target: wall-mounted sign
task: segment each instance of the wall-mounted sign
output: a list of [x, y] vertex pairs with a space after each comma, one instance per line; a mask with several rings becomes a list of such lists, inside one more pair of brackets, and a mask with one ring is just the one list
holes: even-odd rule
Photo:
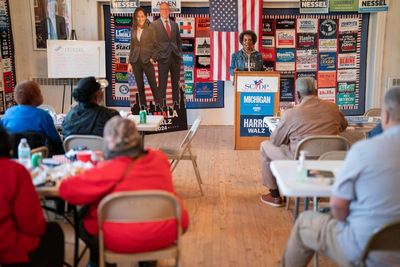
[[357, 12], [358, 10], [358, 6], [359, 0], [330, 0], [329, 5], [329, 12]]
[[386, 0], [359, 0], [359, 7], [358, 12], [363, 13], [374, 12], [387, 11], [388, 9], [388, 5], [386, 2]]
[[173, 13], [181, 13], [181, 0], [169, 0], [165, 1], [153, 0], [151, 2], [152, 13], [160, 13], [160, 3], [167, 2], [168, 2], [170, 8], [170, 12]]
[[300, 12], [301, 14], [320, 13], [328, 13], [329, 4], [329, 0], [300, 0]]
[[133, 14], [136, 8], [139, 7], [139, 0], [111, 0], [111, 14], [123, 13], [126, 14]]

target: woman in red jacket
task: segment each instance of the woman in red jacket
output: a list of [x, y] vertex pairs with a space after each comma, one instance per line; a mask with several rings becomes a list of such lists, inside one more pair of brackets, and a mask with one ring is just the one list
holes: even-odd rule
[[10, 159], [11, 144], [9, 136], [5, 130], [0, 125], [0, 169], [1, 171], [0, 182], [0, 264], [4, 267], [8, 266], [45, 267], [59, 267], [63, 266], [64, 258], [64, 237], [62, 229], [57, 223], [51, 222], [46, 224], [37, 194], [32, 183], [30, 174], [24, 167], [15, 161]]
[[[162, 152], [154, 150], [144, 150], [140, 135], [132, 121], [118, 117], [114, 117], [107, 122], [104, 131], [105, 146], [104, 151], [107, 160], [79, 175], [63, 180], [59, 188], [60, 196], [73, 205], [90, 205], [88, 213], [83, 218], [83, 227], [81, 237], [90, 248], [90, 266], [97, 266], [99, 258], [98, 253], [98, 242], [97, 238], [98, 232], [97, 207], [102, 198], [113, 192], [124, 191], [151, 190], [162, 190], [176, 194], [173, 187], [170, 165], [167, 158]], [[169, 220], [150, 223], [133, 223], [129, 224], [123, 223], [104, 223], [105, 247], [115, 252], [127, 253], [144, 252], [167, 247], [175, 241], [176, 221]], [[187, 211], [182, 208], [182, 226], [185, 231], [188, 226], [189, 221]]]

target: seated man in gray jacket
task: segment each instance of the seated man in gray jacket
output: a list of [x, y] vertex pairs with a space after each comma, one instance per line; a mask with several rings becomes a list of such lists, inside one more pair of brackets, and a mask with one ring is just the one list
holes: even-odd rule
[[[283, 258], [282, 266], [306, 266], [315, 252], [323, 253], [332, 259], [340, 266], [354, 266], [358, 263], [362, 252], [372, 234], [383, 225], [395, 221], [400, 221], [400, 175], [400, 88], [392, 88], [386, 93], [382, 116], [383, 133], [372, 138], [354, 144], [348, 153], [346, 158], [333, 186], [332, 196], [330, 202], [332, 215], [313, 212], [305, 212], [298, 218], [290, 236]], [[373, 253], [367, 260], [367, 266], [399, 266], [400, 260], [400, 251]]]

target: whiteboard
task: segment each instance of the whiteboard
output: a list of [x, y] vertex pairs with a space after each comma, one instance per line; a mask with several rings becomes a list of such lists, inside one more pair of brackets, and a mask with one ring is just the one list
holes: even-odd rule
[[47, 47], [48, 78], [79, 78], [91, 76], [98, 77], [106, 77], [105, 66], [105, 41], [91, 41], [69, 40], [47, 40]]

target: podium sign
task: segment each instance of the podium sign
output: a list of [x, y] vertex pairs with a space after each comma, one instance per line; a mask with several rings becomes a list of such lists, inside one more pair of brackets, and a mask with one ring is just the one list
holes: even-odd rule
[[275, 72], [253, 72], [239, 71], [235, 73], [235, 150], [254, 150], [258, 149], [261, 142], [270, 138], [270, 132], [265, 118], [274, 116], [279, 110], [279, 98], [280, 74]]

